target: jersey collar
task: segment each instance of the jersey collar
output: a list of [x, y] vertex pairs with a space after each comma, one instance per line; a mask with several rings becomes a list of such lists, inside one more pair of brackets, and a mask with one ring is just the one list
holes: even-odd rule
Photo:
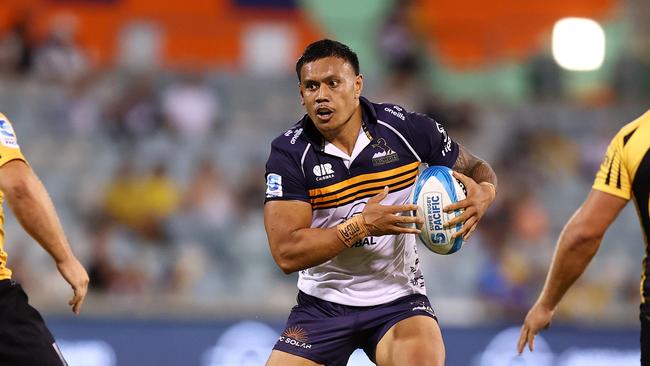
[[363, 150], [366, 147], [371, 143], [371, 139], [369, 138], [367, 133], [364, 133], [364, 128], [360, 129], [360, 130], [351, 155], [348, 155], [333, 144], [327, 141], [325, 141], [321, 149], [321, 151], [327, 154], [341, 158], [346, 166], [349, 168], [351, 163]]

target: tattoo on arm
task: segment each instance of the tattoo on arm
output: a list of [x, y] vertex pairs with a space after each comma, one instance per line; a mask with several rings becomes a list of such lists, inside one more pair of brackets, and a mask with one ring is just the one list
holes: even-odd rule
[[497, 178], [495, 173], [491, 166], [488, 163], [474, 155], [461, 145], [459, 145], [459, 154], [456, 162], [453, 167], [453, 169], [470, 177], [479, 183], [484, 182], [488, 182], [494, 185], [496, 189], [497, 183]]

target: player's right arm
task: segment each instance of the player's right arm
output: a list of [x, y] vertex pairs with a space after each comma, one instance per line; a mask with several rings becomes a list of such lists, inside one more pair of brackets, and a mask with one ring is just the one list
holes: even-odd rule
[[546, 281], [539, 298], [527, 314], [522, 327], [519, 341], [517, 346], [519, 354], [522, 352], [527, 343], [530, 350], [534, 350], [534, 337], [540, 331], [548, 327], [558, 304], [566, 292], [585, 270], [599, 248], [602, 239], [606, 231], [630, 199], [631, 189], [631, 183], [626, 164], [623, 139], [624, 132], [620, 132], [609, 145], [605, 158], [596, 177], [592, 190], [581, 207], [574, 214], [566, 224], [560, 235]]
[[[311, 204], [296, 200], [274, 200], [266, 203], [264, 210], [264, 221], [272, 256], [280, 268], [287, 274], [312, 267], [323, 263], [349, 248], [341, 237], [339, 231], [345, 229], [346, 223], [330, 228], [311, 228], [312, 214]], [[360, 221], [367, 231], [368, 235], [375, 236], [394, 234], [419, 233], [418, 229], [410, 227], [412, 223], [422, 224], [423, 219], [415, 217], [398, 215], [398, 213], [416, 209], [417, 205], [381, 205], [381, 201], [387, 196], [388, 188], [382, 192], [369, 199], [360, 216]]]
[[518, 345], [518, 352], [521, 353], [527, 343], [531, 352], [534, 348], [534, 337], [540, 331], [548, 327], [558, 304], [568, 289], [582, 274], [599, 248], [602, 239], [607, 229], [627, 203], [627, 200], [613, 195], [596, 190], [592, 190], [582, 206], [577, 210], [565, 226], [560, 236], [544, 287], [537, 301], [528, 313], [523, 324]]
[[43, 185], [31, 168], [23, 160], [14, 159], [0, 166], [0, 189], [4, 194], [10, 208], [27, 233], [35, 239], [51, 256], [55, 260], [57, 268], [66, 281], [72, 286], [75, 295], [69, 302], [74, 313], [79, 313], [87, 291], [89, 279], [87, 273], [72, 252], [57, 216], [52, 202]]

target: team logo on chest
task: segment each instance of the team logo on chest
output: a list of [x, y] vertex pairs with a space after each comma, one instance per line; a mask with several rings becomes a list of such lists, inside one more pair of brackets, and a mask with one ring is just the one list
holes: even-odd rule
[[383, 138], [379, 138], [375, 143], [371, 145], [374, 149], [378, 150], [373, 155], [372, 160], [373, 166], [378, 166], [398, 161], [400, 156], [392, 149], [388, 146], [386, 140]]
[[328, 163], [323, 163], [325, 164], [318, 164], [314, 166], [313, 171], [313, 172], [316, 177], [316, 181], [321, 181], [329, 179], [334, 177], [334, 173], [335, 173], [332, 167], [332, 164]]

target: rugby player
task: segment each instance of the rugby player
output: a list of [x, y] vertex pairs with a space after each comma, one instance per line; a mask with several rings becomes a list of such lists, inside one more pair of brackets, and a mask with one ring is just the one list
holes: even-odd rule
[[611, 141], [599, 170], [596, 175], [592, 189], [581, 206], [568, 221], [560, 235], [545, 284], [539, 297], [526, 316], [517, 346], [518, 352], [522, 353], [526, 345], [533, 351], [535, 334], [549, 326], [557, 305], [571, 285], [579, 278], [596, 253], [607, 229], [630, 199], [634, 199], [645, 240], [645, 256], [642, 263], [643, 271], [640, 287], [641, 297], [640, 313], [641, 329], [641, 365], [650, 366], [650, 280], [648, 276], [648, 240], [650, 230], [650, 111], [622, 128]]
[[449, 211], [464, 207], [464, 213], [447, 224], [465, 223], [457, 235], [468, 239], [496, 195], [496, 177], [491, 167], [450, 138], [441, 124], [421, 114], [412, 113], [397, 105], [373, 103], [361, 96], [364, 87], [357, 56], [348, 46], [326, 39], [311, 43], [296, 63], [301, 103], [308, 113], [292, 127], [273, 141], [266, 169], [267, 188], [264, 212], [265, 226], [273, 258], [285, 273], [299, 272], [297, 304], [291, 311], [284, 331], [276, 344], [266, 365], [280, 366], [303, 365], [345, 365], [352, 352], [360, 347], [377, 365], [444, 365], [445, 353], [441, 332], [427, 296], [417, 253], [415, 235], [420, 231], [412, 224], [423, 224], [423, 219], [401, 214], [416, 209], [408, 200], [421, 163], [452, 167], [467, 189], [467, 198], [444, 209]]
[[[62, 276], [72, 287], [74, 295], [69, 304], [75, 314], [79, 313], [87, 291], [89, 279], [85, 270], [72, 252], [62, 228], [50, 198], [41, 182], [28, 164], [19, 147], [15, 133], [9, 120], [0, 112], [0, 204], [4, 198], [22, 226], [49, 254], [54, 260], [58, 270]], [[56, 366], [67, 365], [43, 319], [37, 310], [29, 305], [27, 296], [19, 284], [11, 280], [12, 271], [7, 267], [7, 254], [4, 250], [4, 232], [0, 226], [0, 365], [7, 366]], [[0, 225], [5, 221], [0, 205]]]

